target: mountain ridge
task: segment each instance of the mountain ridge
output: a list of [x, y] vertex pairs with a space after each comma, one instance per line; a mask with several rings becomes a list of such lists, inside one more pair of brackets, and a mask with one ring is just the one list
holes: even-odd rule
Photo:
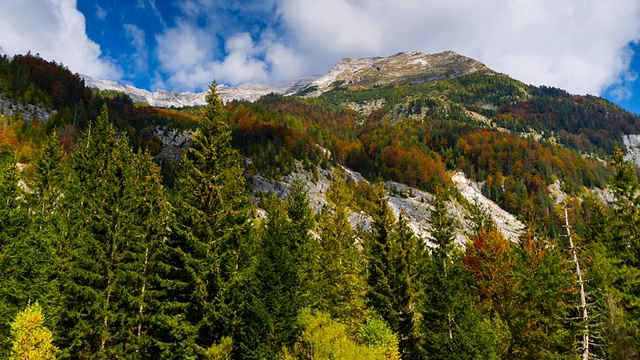
[[[219, 84], [217, 90], [225, 103], [234, 100], [254, 101], [266, 94], [273, 93], [287, 96], [296, 94], [306, 97], [315, 97], [341, 86], [352, 88], [361, 88], [396, 85], [407, 83], [413, 84], [440, 80], [446, 78], [453, 78], [479, 72], [493, 73], [493, 71], [477, 60], [449, 51], [433, 54], [426, 54], [419, 51], [402, 52], [386, 57], [345, 58], [339, 61], [333, 68], [323, 75], [314, 75], [304, 76], [290, 82], [272, 85], [247, 83], [236, 86]], [[88, 87], [121, 92], [127, 94], [135, 102], [141, 102], [157, 107], [173, 107], [200, 106], [205, 104], [206, 92], [197, 93], [189, 92], [172, 92], [160, 89], [154, 92], [109, 80], [96, 79], [86, 75], [80, 75]]]

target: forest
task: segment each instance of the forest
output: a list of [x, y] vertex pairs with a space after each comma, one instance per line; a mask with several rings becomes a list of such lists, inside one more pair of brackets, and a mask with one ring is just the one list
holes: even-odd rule
[[[546, 125], [532, 120], [563, 112], [517, 99], [519, 84], [501, 79], [457, 79], [405, 89], [375, 89], [390, 94], [385, 106], [366, 115], [340, 106], [339, 97], [373, 95], [338, 92], [314, 100], [269, 95], [254, 103], [234, 102], [223, 105], [213, 84], [205, 108], [183, 111], [137, 106], [126, 97], [89, 90], [63, 67], [30, 56], [2, 60], [0, 85], [8, 97], [58, 111], [48, 122], [23, 116], [3, 117], [0, 161], [0, 358], [264, 359], [445, 359], [636, 358], [640, 347], [640, 188], [637, 169], [614, 143], [610, 147], [580, 131], [606, 162], [577, 148], [484, 127], [466, 112], [472, 108], [502, 120], [509, 113], [520, 122], [532, 122], [545, 131], [566, 126], [568, 135], [585, 126], [581, 117], [574, 125]], [[448, 203], [458, 196], [447, 174], [456, 169], [482, 184], [485, 194], [528, 225], [518, 242], [508, 241], [481, 207], [470, 212], [471, 228], [463, 245], [455, 241], [456, 222], [447, 211]], [[334, 169], [325, 207], [316, 213], [310, 206], [305, 182], [297, 181], [283, 199], [267, 192], [254, 201], [248, 180], [253, 173], [276, 179], [295, 170], [296, 162], [309, 169]], [[433, 193], [430, 238], [417, 237], [404, 214], [394, 215], [381, 181], [391, 179]], [[163, 144], [149, 129], [160, 126], [192, 131], [191, 145], [179, 162], [170, 166], [153, 161]], [[486, 100], [482, 87], [512, 95], [493, 110], [475, 108]], [[570, 198], [563, 204], [553, 203], [547, 186], [559, 179]], [[352, 226], [348, 216], [361, 210], [371, 216], [371, 231]], [[373, 185], [348, 181], [337, 164], [360, 171]], [[453, 99], [409, 97], [402, 101], [397, 92], [427, 94], [429, 86]], [[602, 99], [575, 98], [570, 107], [603, 108]], [[614, 197], [609, 203], [584, 190], [609, 187]], [[614, 113], [629, 131], [636, 131], [637, 117]], [[536, 96], [572, 99], [570, 95], [541, 88]], [[471, 82], [479, 95], [463, 95]], [[620, 131], [594, 125], [593, 131]]]

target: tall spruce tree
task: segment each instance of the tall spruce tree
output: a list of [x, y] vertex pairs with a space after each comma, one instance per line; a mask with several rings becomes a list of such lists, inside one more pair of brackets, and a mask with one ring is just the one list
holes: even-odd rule
[[[443, 359], [496, 358], [497, 337], [491, 326], [483, 321], [482, 317], [474, 307], [469, 291], [470, 273], [462, 264], [462, 250], [455, 246], [455, 226], [447, 211], [446, 192], [440, 188], [436, 194], [430, 219], [431, 231], [432, 254], [427, 262], [425, 294], [421, 309], [423, 317], [422, 329], [425, 337], [425, 351], [431, 359]], [[490, 231], [492, 225], [480, 208], [474, 208], [471, 213], [475, 233]]]
[[387, 199], [383, 185], [379, 185], [374, 188], [374, 206], [372, 216], [372, 224], [373, 231], [365, 240], [365, 252], [367, 260], [367, 281], [369, 286], [367, 294], [367, 299], [368, 305], [376, 311], [384, 320], [388, 322], [392, 329], [397, 329], [397, 322], [394, 316], [395, 311], [392, 302], [393, 294], [391, 286], [391, 274], [393, 267], [391, 255], [394, 232], [395, 219], [393, 214], [387, 203]]
[[281, 355], [284, 348], [292, 346], [298, 335], [297, 317], [303, 306], [305, 284], [301, 283], [301, 272], [303, 268], [304, 254], [310, 240], [309, 231], [313, 222], [306, 198], [306, 191], [301, 184], [293, 186], [286, 202], [282, 203], [271, 193], [264, 202], [268, 216], [261, 230], [261, 241], [257, 255], [257, 260], [251, 297], [244, 320], [245, 328], [240, 350], [242, 358], [275, 358]]
[[319, 307], [330, 314], [333, 318], [349, 326], [352, 331], [358, 328], [367, 319], [366, 308], [366, 294], [367, 286], [365, 273], [366, 265], [352, 227], [349, 221], [349, 204], [353, 202], [353, 196], [343, 177], [344, 171], [336, 170], [333, 174], [333, 178], [327, 197], [329, 207], [325, 209], [321, 215], [319, 223], [320, 247], [318, 259], [318, 266], [320, 270], [320, 280], [317, 284], [320, 301]]
[[63, 358], [145, 358], [149, 352], [148, 321], [145, 310], [150, 300], [147, 287], [153, 275], [149, 271], [150, 255], [155, 253], [165, 234], [168, 203], [160, 182], [159, 171], [146, 154], [133, 154], [126, 137], [117, 134], [108, 119], [107, 111], [104, 107], [102, 113], [80, 141], [78, 149], [72, 154], [70, 165], [71, 179], [65, 186], [62, 207], [67, 211], [60, 214], [66, 224], [62, 235], [66, 254], [63, 263], [61, 285], [62, 301], [59, 337]]
[[[21, 248], [25, 240], [25, 229], [28, 225], [28, 210], [24, 200], [24, 195], [19, 186], [20, 172], [15, 163], [15, 159], [9, 156], [0, 160], [0, 263], [3, 269], [0, 273], [0, 354], [7, 358], [10, 345], [9, 338], [10, 322], [21, 309], [27, 305], [25, 295], [21, 288], [25, 280], [20, 272], [16, 274], [12, 267], [16, 262], [23, 263], [28, 259], [21, 258], [16, 260], [16, 248]], [[23, 252], [19, 255], [26, 256]]]
[[621, 149], [615, 148], [612, 164], [615, 170], [612, 188], [615, 198], [610, 213], [597, 206], [591, 211], [592, 219], [589, 230], [589, 254], [593, 260], [589, 275], [595, 280], [595, 284], [587, 284], [597, 296], [596, 311], [603, 319], [599, 324], [600, 337], [594, 340], [603, 342], [595, 350], [601, 356], [616, 359], [635, 358], [640, 354], [640, 334], [637, 330], [640, 326], [640, 248], [640, 190], [635, 167], [625, 159]]
[[252, 210], [246, 189], [239, 153], [231, 147], [231, 133], [226, 120], [225, 112], [214, 82], [207, 93], [207, 104], [198, 118], [198, 128], [192, 139], [194, 143], [184, 158], [177, 175], [176, 186], [172, 199], [176, 220], [172, 235], [162, 243], [162, 255], [158, 260], [158, 277], [159, 297], [154, 316], [154, 353], [165, 358], [199, 358], [205, 350], [227, 336], [236, 338], [238, 334], [238, 318], [241, 308], [244, 273], [247, 268], [247, 250]]
[[369, 304], [383, 319], [389, 323], [390, 327], [399, 336], [399, 348], [401, 356], [406, 359], [419, 358], [422, 354], [419, 326], [419, 315], [417, 311], [417, 305], [421, 300], [424, 270], [425, 249], [423, 241], [416, 237], [408, 225], [405, 214], [401, 214], [399, 222], [396, 220], [387, 203], [387, 199], [384, 188], [380, 185], [375, 188], [375, 205], [372, 224], [374, 232], [370, 234], [366, 240], [365, 247], [368, 263], [368, 278], [369, 290], [367, 296]]

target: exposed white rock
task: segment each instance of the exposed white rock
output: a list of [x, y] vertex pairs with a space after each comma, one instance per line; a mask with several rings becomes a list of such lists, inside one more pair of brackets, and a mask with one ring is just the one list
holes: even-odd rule
[[479, 184], [469, 181], [461, 171], [451, 176], [458, 190], [468, 201], [479, 205], [489, 213], [494, 221], [498, 230], [504, 234], [510, 240], [516, 242], [525, 228], [524, 224], [518, 220], [511, 214], [502, 209], [494, 202], [486, 197], [481, 193]]
[[623, 141], [626, 151], [625, 159], [629, 161], [635, 162], [636, 164], [640, 165], [640, 135], [636, 134], [629, 135], [623, 135]]
[[556, 181], [548, 186], [548, 188], [550, 192], [550, 194], [556, 205], [563, 203], [563, 202], [568, 196], [569, 195], [562, 190], [562, 189], [560, 180], [556, 180]]
[[[416, 235], [428, 243], [431, 231], [430, 219], [433, 209], [432, 204], [435, 198], [432, 194], [395, 182], [389, 181], [384, 184], [388, 194], [388, 204], [397, 219], [403, 213], [408, 221], [408, 225]], [[326, 195], [329, 189], [333, 170], [319, 169], [317, 178], [309, 171], [305, 171], [299, 162], [296, 171], [277, 181], [257, 175], [252, 178], [253, 194], [255, 201], [260, 193], [273, 192], [282, 199], [286, 198], [294, 181], [298, 179], [303, 180], [307, 187], [310, 204], [315, 212], [319, 213], [326, 204]], [[520, 234], [524, 228], [523, 224], [510, 214], [503, 210], [496, 204], [482, 195], [477, 188], [477, 184], [472, 184], [460, 172], [453, 177], [459, 190], [470, 202], [479, 204], [491, 215], [499, 230], [511, 241], [517, 241]], [[447, 212], [449, 217], [453, 219], [456, 226], [456, 242], [463, 245], [466, 243], [470, 225], [466, 219], [467, 211], [463, 206], [452, 199], [448, 204]], [[371, 231], [371, 218], [368, 214], [361, 212], [352, 212], [349, 216], [350, 223], [355, 228]], [[366, 181], [359, 173], [343, 167], [345, 174], [345, 178], [349, 181]]]
[[3, 94], [0, 94], [0, 115], [5, 116], [14, 116], [19, 114], [25, 120], [38, 120], [42, 122], [46, 122], [52, 114], [56, 113], [56, 111], [50, 111], [44, 108], [30, 104], [24, 104], [10, 99]]

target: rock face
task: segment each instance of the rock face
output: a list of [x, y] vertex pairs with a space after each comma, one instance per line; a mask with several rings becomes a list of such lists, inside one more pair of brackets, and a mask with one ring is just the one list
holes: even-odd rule
[[470, 203], [475, 204], [487, 211], [495, 223], [498, 230], [504, 234], [511, 241], [517, 241], [522, 232], [525, 228], [524, 224], [518, 220], [511, 214], [501, 208], [494, 202], [483, 195], [480, 190], [479, 185], [468, 180], [461, 171], [451, 176], [458, 190]]
[[640, 135], [634, 134], [630, 134], [632, 135], [627, 135], [623, 136], [623, 142], [626, 149], [626, 154], [625, 159], [634, 162], [640, 166]]
[[338, 87], [344, 87], [352, 89], [365, 88], [376, 86], [382, 86], [428, 82], [448, 78], [454, 78], [478, 72], [493, 72], [479, 61], [460, 55], [452, 51], [447, 51], [436, 54], [425, 54], [418, 51], [413, 52], [401, 53], [388, 57], [352, 58], [343, 59], [328, 72], [302, 89], [300, 93], [306, 96], [317, 96]]
[[20, 115], [25, 120], [33, 120], [37, 119], [43, 122], [47, 121], [52, 113], [56, 111], [50, 111], [34, 105], [21, 103], [8, 98], [3, 94], [0, 93], [0, 116], [9, 116]]
[[[430, 219], [433, 208], [432, 204], [435, 198], [432, 194], [395, 182], [389, 181], [384, 184], [388, 194], [388, 203], [397, 219], [403, 212], [409, 221], [409, 226], [415, 234], [428, 243], [431, 231]], [[297, 179], [301, 179], [306, 185], [311, 206], [316, 213], [320, 212], [327, 203], [326, 198], [333, 172], [326, 169], [319, 169], [316, 177], [309, 171], [306, 172], [298, 162], [297, 170], [279, 180], [268, 179], [258, 175], [252, 178], [252, 193], [256, 202], [260, 193], [275, 192], [282, 200], [288, 195], [292, 184]], [[483, 196], [478, 189], [478, 185], [468, 181], [462, 173], [457, 173], [452, 178], [461, 194], [471, 203], [479, 205], [492, 217], [498, 229], [511, 241], [516, 241], [524, 228], [523, 224], [492, 201]], [[464, 245], [472, 225], [466, 220], [467, 210], [454, 199], [448, 202], [448, 214], [454, 221], [457, 229], [456, 234], [456, 240], [459, 244]], [[361, 212], [352, 212], [349, 217], [352, 226], [367, 231], [371, 231], [371, 218], [368, 214]], [[366, 181], [360, 174], [344, 167], [345, 177], [348, 181]]]
[[[201, 106], [206, 104], [206, 92], [198, 93], [182, 92], [184, 93], [171, 92], [164, 90], [160, 90], [153, 92], [128, 85], [119, 84], [115, 81], [95, 79], [85, 75], [81, 75], [84, 81], [86, 86], [97, 88], [101, 90], [109, 90], [121, 92], [128, 95], [135, 102], [147, 103], [152, 106], [169, 108], [170, 107]], [[245, 84], [235, 87], [231, 87], [224, 85], [218, 85], [218, 91], [221, 98], [225, 103], [233, 100], [241, 100], [254, 101], [261, 97], [270, 93], [275, 93], [285, 95], [293, 94], [306, 85], [317, 78], [313, 76], [301, 78], [289, 83], [274, 85]]]

